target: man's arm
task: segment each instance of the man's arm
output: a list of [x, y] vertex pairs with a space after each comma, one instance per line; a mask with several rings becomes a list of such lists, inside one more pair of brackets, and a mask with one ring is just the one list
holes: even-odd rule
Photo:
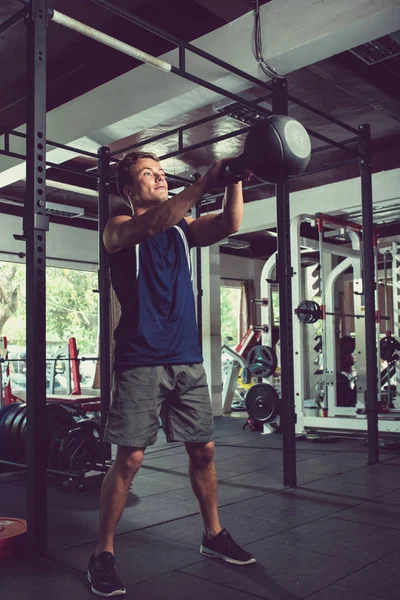
[[198, 202], [208, 190], [216, 186], [220, 172], [221, 161], [217, 161], [206, 175], [202, 177], [192, 185], [173, 197], [151, 208], [141, 215], [132, 217], [123, 215], [111, 219], [104, 230], [103, 239], [107, 252], [113, 253], [125, 247], [132, 247], [140, 242], [161, 232], [175, 225], [185, 216], [192, 206]]
[[242, 181], [229, 185], [226, 189], [223, 204], [223, 211], [218, 214], [214, 214], [204, 215], [196, 219], [189, 217], [185, 219], [189, 225], [189, 233], [191, 240], [191, 245], [196, 246], [210, 246], [224, 239], [228, 236], [238, 231], [242, 222], [243, 212], [243, 202]]

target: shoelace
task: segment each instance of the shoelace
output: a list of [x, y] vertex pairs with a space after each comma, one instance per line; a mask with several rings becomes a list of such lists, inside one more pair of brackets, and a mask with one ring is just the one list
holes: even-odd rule
[[234, 547], [238, 545], [236, 544], [231, 536], [228, 531], [225, 531], [222, 537], [223, 542], [229, 547]]
[[105, 576], [111, 575], [115, 575], [116, 574], [114, 562], [112, 556], [110, 556], [106, 558], [103, 558], [101, 562], [94, 562], [94, 569], [97, 574], [101, 574]]

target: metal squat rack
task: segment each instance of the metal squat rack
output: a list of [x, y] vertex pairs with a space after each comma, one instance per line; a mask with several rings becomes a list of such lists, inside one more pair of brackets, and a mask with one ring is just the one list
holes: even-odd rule
[[[45, 314], [46, 234], [50, 226], [45, 211], [46, 166], [57, 166], [46, 162], [46, 145], [60, 147], [96, 158], [99, 199], [99, 246], [100, 336], [102, 417], [104, 424], [110, 404], [109, 307], [110, 285], [101, 233], [109, 218], [108, 199], [112, 161], [118, 161], [107, 147], [99, 148], [97, 155], [46, 140], [46, 37], [48, 24], [55, 23], [81, 33], [150, 65], [199, 85], [250, 109], [257, 107], [258, 114], [267, 117], [271, 112], [257, 105], [265, 98], [250, 102], [191, 73], [186, 68], [186, 53], [190, 52], [266, 90], [272, 98], [272, 112], [276, 114], [288, 114], [289, 102], [299, 105], [349, 131], [358, 143], [358, 150], [353, 150], [308, 128], [309, 135], [327, 144], [313, 151], [318, 152], [333, 146], [353, 155], [348, 161], [308, 171], [304, 175], [359, 161], [361, 174], [363, 221], [363, 248], [365, 315], [368, 380], [367, 392], [368, 420], [368, 451], [370, 464], [378, 461], [378, 448], [376, 394], [377, 386], [376, 368], [373, 243], [372, 235], [373, 223], [370, 151], [370, 127], [366, 123], [356, 129], [288, 94], [286, 79], [278, 79], [267, 83], [180, 39], [106, 0], [93, 0], [97, 5], [171, 42], [178, 48], [180, 65], [176, 67], [49, 8], [47, 0], [22, 0], [27, 6], [0, 26], [0, 35], [24, 19], [27, 32], [27, 113], [26, 156], [10, 152], [8, 135], [19, 135], [14, 132], [4, 135], [4, 148], [0, 153], [27, 161], [26, 196], [22, 238], [26, 244], [27, 278], [27, 305], [33, 309], [27, 314], [27, 342], [28, 450], [28, 554], [32, 556], [45, 555], [47, 546], [46, 458], [41, 440], [42, 423], [45, 418], [46, 399]], [[293, 381], [292, 280], [293, 271], [291, 261], [289, 183], [276, 184], [278, 247], [277, 272], [280, 293], [281, 351], [286, 358], [282, 366], [283, 485], [291, 487], [296, 486], [295, 410]], [[146, 140], [139, 145], [148, 144], [176, 132], [179, 148], [160, 159], [176, 155], [247, 132], [247, 127], [193, 146], [184, 146], [182, 132], [201, 123], [197, 122]], [[198, 293], [201, 297], [201, 280], [197, 279]], [[117, 152], [133, 149], [136, 145]]]

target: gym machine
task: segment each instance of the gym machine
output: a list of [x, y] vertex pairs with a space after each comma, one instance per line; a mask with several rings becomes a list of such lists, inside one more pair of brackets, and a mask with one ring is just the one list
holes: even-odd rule
[[[251, 326], [235, 349], [231, 348], [228, 344], [229, 340], [225, 340], [220, 352], [227, 357], [222, 363], [223, 385], [222, 395], [223, 399], [223, 414], [229, 413], [233, 410], [246, 410], [249, 417], [247, 423], [251, 429], [256, 429], [253, 423], [258, 422], [264, 434], [273, 432], [279, 423], [279, 396], [274, 387], [264, 381], [273, 375], [277, 367], [277, 358], [273, 348], [259, 344], [262, 332], [267, 333], [268, 326]], [[242, 391], [238, 391], [239, 375], [241, 379]], [[268, 302], [264, 299], [259, 301], [262, 305], [267, 306]], [[235, 395], [239, 395], [239, 401], [235, 401]]]
[[[294, 365], [294, 377], [296, 412], [296, 435], [318, 431], [354, 434], [367, 431], [366, 412], [364, 398], [366, 387], [366, 366], [364, 336], [364, 313], [360, 250], [360, 225], [326, 215], [297, 215], [291, 222], [292, 262], [294, 271], [292, 293], [294, 312], [297, 317], [293, 321]], [[391, 255], [393, 284], [393, 337], [388, 327], [392, 318], [388, 316], [388, 303], [385, 301], [384, 314], [380, 314], [378, 292], [376, 294], [376, 315], [378, 356], [386, 361], [385, 370], [378, 369], [379, 434], [386, 435], [400, 433], [400, 385], [399, 370], [400, 344], [396, 338], [399, 334], [400, 302], [400, 258], [397, 243], [384, 248], [380, 248]], [[354, 319], [353, 333], [355, 338], [344, 336], [341, 341], [353, 341], [353, 347], [347, 350], [349, 356], [356, 352], [356, 378], [349, 372], [347, 379], [340, 366], [340, 351], [338, 319]], [[352, 313], [336, 309], [337, 297], [335, 289], [340, 277], [352, 267], [353, 271], [352, 281], [353, 289]], [[276, 258], [273, 254], [265, 264], [261, 279], [261, 294], [271, 298]], [[269, 325], [270, 332], [263, 335], [263, 343], [272, 344], [272, 308], [267, 306], [262, 308], [262, 320]], [[301, 237], [300, 228], [303, 221], [318, 227], [318, 241]], [[319, 251], [319, 260], [307, 267], [302, 267], [302, 255], [311, 251]], [[326, 240], [339, 233], [346, 236], [352, 246], [336, 245]], [[349, 394], [354, 385], [354, 403], [337, 399], [345, 392]], [[312, 363], [311, 354], [314, 349], [319, 354]], [[378, 247], [375, 245], [376, 271], [378, 275], [377, 265]], [[317, 391], [317, 399], [310, 393], [313, 388]], [[386, 394], [381, 388], [386, 384]], [[395, 380], [395, 387], [389, 384]]]

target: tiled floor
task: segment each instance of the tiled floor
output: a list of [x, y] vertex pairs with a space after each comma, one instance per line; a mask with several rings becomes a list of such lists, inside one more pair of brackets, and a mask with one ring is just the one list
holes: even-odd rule
[[[127, 587], [127, 598], [146, 600], [247, 600], [258, 598], [273, 600], [371, 600], [400, 598], [400, 452], [382, 452], [380, 465], [367, 466], [367, 447], [359, 441], [345, 440], [326, 445], [303, 441], [297, 443], [298, 485], [297, 489], [283, 489], [281, 437], [277, 434], [267, 435], [242, 430], [242, 419], [216, 418], [216, 463], [220, 481], [219, 498], [221, 520], [235, 538], [256, 556], [258, 563], [245, 567], [237, 567], [202, 557], [199, 552], [202, 524], [186, 473], [186, 454], [182, 444], [166, 444], [162, 432], [156, 445], [147, 452], [143, 469], [137, 477], [118, 528], [116, 555], [118, 571]], [[69, 494], [49, 485], [49, 556], [36, 568], [18, 560], [0, 560], [0, 597], [9, 600], [84, 600], [92, 597], [85, 579], [86, 565], [97, 536], [98, 489]], [[5, 481], [0, 480], [0, 515], [25, 517], [25, 480]]]

